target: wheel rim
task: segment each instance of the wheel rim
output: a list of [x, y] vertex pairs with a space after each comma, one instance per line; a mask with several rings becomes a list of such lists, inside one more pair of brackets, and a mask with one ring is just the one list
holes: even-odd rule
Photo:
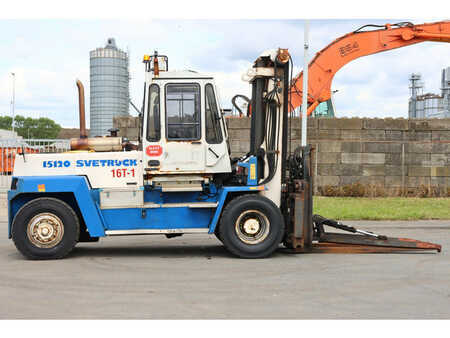
[[40, 213], [32, 218], [29, 222], [27, 226], [27, 234], [30, 241], [36, 246], [42, 248], [51, 248], [56, 246], [61, 240], [64, 234], [64, 228], [63, 223], [60, 218], [53, 214], [49, 213]]
[[235, 229], [236, 233], [240, 240], [245, 243], [253, 245], [260, 243], [266, 239], [269, 233], [270, 229], [270, 223], [267, 217], [261, 212], [257, 210], [247, 210], [240, 215], [236, 221], [235, 225]]

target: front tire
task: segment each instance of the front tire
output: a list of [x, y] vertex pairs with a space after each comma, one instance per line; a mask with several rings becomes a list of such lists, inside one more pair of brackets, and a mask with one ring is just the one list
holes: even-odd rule
[[227, 249], [233, 254], [242, 258], [263, 258], [269, 256], [276, 250], [284, 235], [284, 221], [280, 210], [272, 201], [265, 197], [257, 195], [246, 195], [235, 198], [227, 205], [223, 213], [220, 224], [219, 229], [220, 238]]
[[44, 198], [35, 199], [27, 203], [21, 207], [15, 216], [12, 225], [12, 238], [17, 249], [28, 259], [57, 259], [65, 257], [75, 246], [79, 237], [80, 227], [78, 218], [75, 212], [67, 203], [55, 198]]

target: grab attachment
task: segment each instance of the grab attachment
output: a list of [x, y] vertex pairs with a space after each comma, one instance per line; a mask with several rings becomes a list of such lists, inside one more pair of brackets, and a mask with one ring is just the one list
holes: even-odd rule
[[[441, 245], [407, 238], [401, 238], [389, 237], [358, 229], [341, 223], [334, 220], [327, 219], [318, 215], [313, 215], [314, 231], [314, 238], [318, 243], [313, 244], [312, 251], [317, 252], [344, 253], [354, 253], [389, 252], [412, 251], [435, 250], [441, 253]], [[329, 233], [324, 230], [324, 225], [349, 232], [355, 233], [354, 234], [336, 233]]]

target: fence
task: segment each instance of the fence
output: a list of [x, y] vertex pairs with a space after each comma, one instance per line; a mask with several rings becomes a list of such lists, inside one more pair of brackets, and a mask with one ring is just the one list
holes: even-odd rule
[[15, 157], [22, 154], [45, 153], [58, 153], [65, 152], [70, 150], [70, 140], [64, 139], [0, 139], [0, 149], [1, 153], [0, 166], [0, 191], [6, 191], [10, 188], [12, 172], [13, 173]]

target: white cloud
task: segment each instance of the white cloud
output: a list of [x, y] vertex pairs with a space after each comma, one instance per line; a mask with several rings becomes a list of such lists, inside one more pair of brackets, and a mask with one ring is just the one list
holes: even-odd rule
[[[89, 113], [89, 51], [104, 44], [108, 37], [115, 37], [119, 47], [131, 51], [130, 62], [131, 81], [130, 86], [131, 98], [137, 107], [141, 107], [144, 76], [141, 60], [143, 54], [152, 53], [155, 49], [169, 56], [170, 69], [192, 69], [213, 74], [220, 89], [223, 108], [231, 108], [231, 97], [239, 93], [249, 96], [250, 92], [247, 84], [241, 81], [241, 75], [262, 51], [269, 48], [288, 47], [292, 55], [295, 66], [294, 76], [303, 65], [303, 22], [299, 20], [216, 20], [212, 21], [176, 20], [109, 20], [105, 21], [81, 20], [41, 20], [11, 21], [0, 21], [0, 29], [8, 33], [3, 36], [0, 52], [3, 56], [0, 62], [0, 113], [9, 114], [12, 86], [10, 72], [16, 71], [16, 113], [37, 116], [49, 116], [64, 126], [73, 127], [78, 126], [78, 105], [75, 79], [80, 78], [86, 86], [86, 106]], [[406, 117], [408, 97], [408, 77], [413, 71], [422, 73], [426, 91], [439, 93], [441, 69], [450, 65], [450, 49], [448, 44], [425, 43], [358, 59], [343, 67], [336, 75], [331, 88], [340, 90], [335, 95], [335, 104], [339, 116]], [[382, 23], [399, 20], [311, 20], [310, 45], [311, 57], [334, 39], [359, 27], [365, 23]], [[135, 114], [131, 107], [130, 113]]]

